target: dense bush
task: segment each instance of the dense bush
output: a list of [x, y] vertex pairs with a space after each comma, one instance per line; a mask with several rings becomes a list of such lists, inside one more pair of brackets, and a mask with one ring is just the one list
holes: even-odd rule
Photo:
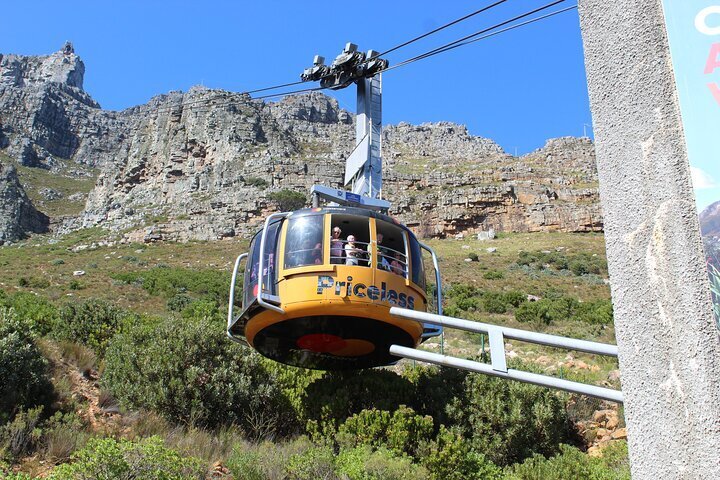
[[246, 185], [250, 186], [254, 186], [263, 189], [264, 189], [270, 184], [265, 179], [258, 177], [247, 177], [243, 180]]
[[260, 437], [290, 430], [294, 425], [290, 407], [283, 397], [275, 377], [265, 370], [257, 355], [227, 340], [221, 325], [206, 319], [195, 321], [166, 319], [158, 323], [142, 322], [115, 336], [107, 351], [102, 385], [127, 407], [151, 409], [170, 421], [209, 426], [234, 423], [246, 429], [251, 436]]
[[345, 371], [329, 372], [308, 384], [303, 396], [301, 418], [307, 421], [310, 434], [324, 436], [335, 431], [338, 425], [351, 416], [365, 409], [394, 410], [401, 404], [409, 404], [413, 397], [413, 386], [408, 380], [388, 370]]
[[18, 292], [12, 295], [8, 295], [3, 292], [0, 296], [0, 307], [5, 307], [12, 308], [21, 322], [26, 325], [32, 334], [38, 336], [42, 336], [46, 335], [50, 332], [57, 320], [58, 314], [58, 309], [46, 299], [37, 295], [27, 292]]
[[177, 452], [166, 447], [159, 437], [151, 437], [135, 442], [124, 440], [116, 440], [112, 438], [92, 439], [86, 447], [73, 454], [73, 462], [57, 467], [49, 477], [54, 480], [83, 480], [87, 479], [108, 480], [130, 480], [134, 479], [155, 480], [170, 480], [201, 479], [205, 478], [205, 470], [198, 459], [184, 458]]
[[288, 189], [283, 189], [269, 194], [267, 198], [277, 203], [279, 209], [284, 212], [292, 211], [300, 209], [304, 207], [307, 200], [306, 194]]
[[630, 472], [627, 457], [627, 444], [623, 442], [614, 442], [613, 444], [605, 448], [601, 457], [592, 457], [572, 447], [565, 445], [560, 446], [560, 454], [548, 459], [539, 455], [535, 455], [524, 462], [507, 468], [505, 478], [509, 480], [561, 480], [572, 479], [595, 480], [630, 480]]
[[393, 412], [379, 410], [375, 409], [365, 410], [347, 419], [338, 429], [337, 440], [340, 445], [346, 447], [354, 447], [362, 445], [370, 446], [375, 448], [384, 447], [399, 455], [407, 454], [411, 456], [418, 456], [420, 449], [432, 439], [434, 428], [433, 419], [428, 416], [417, 415], [411, 408], [402, 406]]
[[49, 380], [47, 362], [37, 347], [28, 327], [20, 322], [12, 309], [0, 308], [0, 425], [8, 420], [20, 409], [46, 404], [50, 401], [52, 394], [52, 386]]
[[324, 446], [312, 446], [306, 450], [291, 457], [286, 466], [286, 478], [294, 480], [312, 480], [337, 478], [334, 474], [335, 469], [334, 465], [335, 457], [334, 453], [330, 447]]
[[504, 276], [503, 272], [495, 270], [489, 270], [483, 274], [483, 278], [489, 280], [496, 280], [504, 278]]
[[227, 272], [207, 269], [203, 270], [190, 269], [177, 267], [160, 266], [147, 270], [131, 272], [122, 272], [111, 275], [113, 279], [129, 284], [138, 284], [151, 295], [162, 296], [171, 299], [179, 294], [192, 294], [192, 296], [210, 299], [220, 305], [226, 304], [228, 299], [228, 287], [231, 275]]
[[443, 427], [440, 431], [436, 439], [430, 446], [428, 455], [423, 459], [423, 463], [429, 471], [433, 480], [493, 480], [502, 478], [501, 470], [481, 454], [474, 451], [468, 442], [459, 435], [450, 431]]
[[561, 297], [557, 298], [544, 298], [535, 302], [523, 302], [515, 312], [515, 316], [518, 321], [544, 324], [549, 325], [558, 321], [577, 320], [592, 324], [604, 325], [613, 323], [613, 308], [610, 300], [599, 300], [595, 302], [581, 302], [571, 297]]
[[67, 304], [61, 309], [58, 322], [54, 329], [53, 334], [58, 339], [74, 341], [88, 346], [101, 356], [103, 355], [110, 339], [120, 329], [134, 317], [129, 313], [102, 300], [92, 299], [79, 304]]
[[31, 408], [26, 412], [22, 410], [17, 414], [13, 420], [7, 424], [0, 427], [0, 455], [4, 458], [13, 462], [23, 455], [27, 455], [33, 452], [37, 446], [41, 437], [41, 432], [38, 427], [40, 423], [43, 407]]
[[451, 418], [465, 438], [469, 440], [474, 450], [483, 454], [493, 462], [499, 465], [507, 465], [521, 461], [535, 453], [550, 455], [557, 453], [559, 444], [570, 440], [571, 431], [561, 394], [547, 389], [523, 383], [476, 374], [469, 374], [464, 382], [465, 393], [464, 397], [455, 399], [448, 407]]
[[555, 251], [546, 251], [526, 252], [524, 251], [519, 253], [517, 263], [518, 265], [530, 267], [534, 269], [540, 270], [548, 266], [557, 270], [569, 270], [575, 275], [580, 276], [588, 274], [596, 274], [598, 275], [607, 273], [607, 262], [603, 257], [586, 253], [573, 254], [568, 255]]
[[414, 392], [410, 405], [415, 411], [422, 415], [428, 415], [434, 419], [437, 425], [442, 424], [449, 424], [450, 420], [446, 411], [447, 405], [455, 398], [464, 394], [464, 382], [467, 375], [467, 371], [453, 368], [416, 366], [406, 368], [403, 372], [403, 376], [411, 382]]
[[409, 457], [400, 455], [384, 448], [374, 450], [367, 446], [359, 446], [354, 448], [341, 450], [335, 461], [337, 474], [342, 478], [346, 478], [350, 480], [421, 480], [429, 478], [428, 473], [424, 467], [413, 463]]
[[486, 291], [484, 292], [475, 286], [463, 284], [454, 284], [445, 293], [446, 304], [444, 313], [451, 316], [462, 315], [463, 312], [484, 311], [488, 313], [503, 314], [513, 310], [526, 301], [527, 296], [521, 292], [515, 290], [498, 292], [494, 291]]

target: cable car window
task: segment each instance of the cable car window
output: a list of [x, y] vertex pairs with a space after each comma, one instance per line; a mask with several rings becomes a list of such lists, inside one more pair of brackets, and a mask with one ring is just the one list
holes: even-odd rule
[[310, 265], [319, 265], [323, 263], [323, 245], [324, 241], [323, 230], [323, 215], [307, 215], [299, 217], [291, 217], [289, 221], [285, 242], [285, 268], [287, 269]]
[[244, 290], [242, 308], [244, 310], [251, 304], [257, 294], [258, 276], [257, 272], [259, 264], [260, 234], [256, 234], [252, 241], [251, 240], [247, 265], [245, 272], [244, 286]]
[[368, 255], [370, 242], [369, 221], [368, 217], [349, 215], [332, 215], [331, 224], [331, 237], [330, 241], [331, 257], [331, 263], [359, 266], [369, 266], [369, 253]]
[[401, 228], [387, 222], [376, 220], [377, 234], [377, 243], [378, 257], [374, 262], [377, 269], [388, 271], [400, 276], [407, 278], [408, 263], [407, 258], [405, 234]]
[[422, 251], [419, 243], [414, 235], [408, 235], [411, 261], [411, 280], [425, 291], [426, 285], [426, 281], [422, 256]]
[[[268, 226], [266, 237], [265, 253], [263, 259], [263, 292], [272, 295], [276, 295], [277, 279], [277, 274], [275, 262], [277, 254], [278, 234], [282, 223], [277, 221]], [[253, 239], [250, 246], [248, 262], [248, 267], [245, 273], [245, 286], [243, 298], [243, 309], [247, 308], [257, 295], [258, 291], [260, 248], [261, 236], [262, 232], [258, 232]]]

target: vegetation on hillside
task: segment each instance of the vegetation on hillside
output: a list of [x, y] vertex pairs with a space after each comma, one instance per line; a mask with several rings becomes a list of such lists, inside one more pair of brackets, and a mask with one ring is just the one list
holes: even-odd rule
[[[229, 263], [244, 245], [234, 241], [192, 244], [104, 245], [95, 231], [77, 233], [53, 244], [33, 243], [0, 248], [0, 264], [5, 274], [0, 289], [0, 374], [10, 380], [0, 394], [0, 478], [30, 478], [39, 474], [59, 479], [100, 478], [162, 478], [343, 479], [433, 479], [630, 478], [623, 441], [607, 442], [601, 451], [592, 430], [577, 425], [592, 423], [593, 412], [604, 407], [597, 401], [533, 386], [454, 370], [401, 362], [397, 367], [356, 372], [319, 372], [276, 364], [226, 339], [222, 308], [226, 304]], [[531, 238], [537, 248], [526, 252], [526, 235], [508, 235], [493, 242], [494, 252], [473, 241], [433, 241], [444, 268], [446, 311], [468, 318], [606, 341], [613, 340], [612, 315], [600, 236], [541, 234]], [[597, 383], [617, 382], [609, 376], [618, 366], [612, 361], [511, 342], [507, 355], [527, 369]], [[484, 358], [483, 336], [450, 332], [443, 341], [446, 353]], [[477, 254], [479, 262], [465, 262], [469, 252]], [[600, 456], [583, 453], [591, 444]], [[437, 338], [426, 348], [439, 348]]]

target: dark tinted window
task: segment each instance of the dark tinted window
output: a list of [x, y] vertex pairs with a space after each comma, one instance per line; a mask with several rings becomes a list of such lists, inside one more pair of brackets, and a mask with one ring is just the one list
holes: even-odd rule
[[285, 242], [285, 269], [311, 265], [318, 265], [323, 263], [323, 245], [324, 241], [323, 228], [324, 215], [309, 215], [311, 216], [291, 217], [289, 221]]
[[426, 282], [421, 248], [419, 242], [413, 235], [409, 234], [408, 236], [411, 260], [411, 280], [424, 290], [426, 287]]
[[[277, 276], [276, 263], [278, 240], [278, 236], [282, 222], [277, 221], [268, 226], [266, 238], [265, 252], [263, 258], [263, 289], [266, 294], [276, 295]], [[243, 298], [243, 309], [248, 307], [253, 300], [257, 296], [258, 290], [261, 232], [260, 232], [252, 240], [248, 257], [248, 262], [245, 274], [245, 278]]]

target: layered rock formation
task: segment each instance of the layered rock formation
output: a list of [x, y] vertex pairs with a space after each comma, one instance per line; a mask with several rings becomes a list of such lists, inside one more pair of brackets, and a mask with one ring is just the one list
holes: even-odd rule
[[[45, 57], [4, 56], [0, 61], [0, 148], [21, 164], [72, 173], [72, 165], [92, 166], [101, 171], [81, 217], [64, 222], [64, 230], [95, 225], [117, 230], [138, 229], [133, 238], [209, 239], [251, 233], [266, 214], [277, 209], [269, 194], [284, 188], [304, 192], [316, 183], [339, 187], [343, 179], [344, 161], [354, 146], [354, 116], [340, 108], [335, 100], [319, 93], [289, 97], [273, 104], [251, 99], [246, 95], [195, 87], [186, 93], [174, 92], [153, 98], [149, 103], [120, 112], [103, 111], [82, 89], [84, 66], [68, 45], [61, 52]], [[470, 135], [465, 127], [447, 123], [414, 126], [405, 124], [387, 127], [383, 133], [385, 196], [393, 201], [392, 214], [425, 235], [441, 236], [493, 228], [498, 231], [589, 231], [602, 229], [592, 144], [586, 139], [554, 139], [540, 150], [516, 159], [490, 140]]]
[[19, 182], [14, 166], [0, 161], [0, 245], [10, 242], [15, 242], [23, 238], [28, 233], [42, 233], [47, 231], [49, 221], [48, 217], [36, 210], [32, 205]]

